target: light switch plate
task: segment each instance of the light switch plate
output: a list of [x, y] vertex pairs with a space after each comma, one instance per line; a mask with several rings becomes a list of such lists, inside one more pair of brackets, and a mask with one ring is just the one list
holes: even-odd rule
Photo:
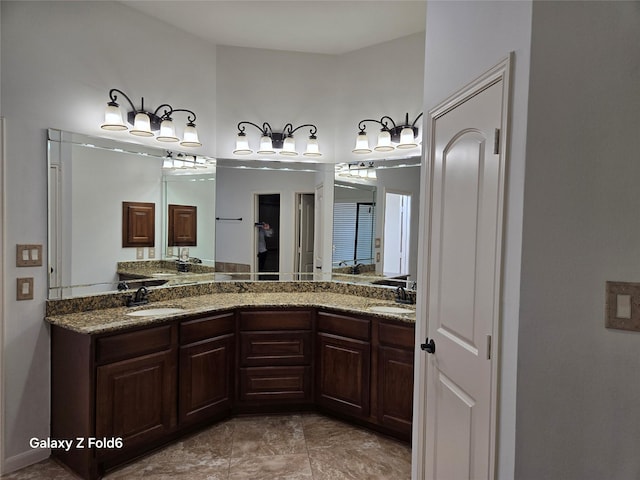
[[144, 258], [144, 247], [138, 247], [136, 250], [136, 259], [139, 260], [143, 260]]
[[148, 258], [150, 259], [154, 259], [155, 257], [155, 249], [154, 247], [150, 247], [148, 250]]
[[33, 277], [29, 277], [25, 278], [17, 278], [17, 294], [16, 298], [18, 301], [23, 300], [32, 300], [34, 297], [33, 288], [34, 290], [34, 281]]
[[610, 328], [632, 331], [640, 331], [640, 283], [628, 282], [620, 282], [606, 281], [605, 327]]
[[42, 245], [36, 244], [17, 244], [16, 253], [16, 267], [42, 266], [43, 262], [42, 257]]

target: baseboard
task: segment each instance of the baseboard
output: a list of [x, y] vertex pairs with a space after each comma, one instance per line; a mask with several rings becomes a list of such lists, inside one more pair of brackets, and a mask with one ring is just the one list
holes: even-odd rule
[[33, 449], [4, 459], [4, 470], [0, 473], [7, 474], [16, 471], [46, 459], [50, 456], [50, 449]]

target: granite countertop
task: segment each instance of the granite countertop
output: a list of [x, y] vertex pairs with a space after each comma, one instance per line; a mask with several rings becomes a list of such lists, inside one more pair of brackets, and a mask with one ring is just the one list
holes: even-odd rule
[[[336, 309], [349, 313], [365, 314], [374, 317], [395, 319], [409, 323], [415, 323], [415, 305], [402, 305], [386, 300], [361, 296], [327, 292], [278, 292], [252, 293], [221, 293], [193, 296], [170, 300], [152, 302], [146, 305], [132, 308], [126, 307], [109, 308], [57, 315], [46, 316], [46, 322], [82, 333], [93, 334], [109, 332], [134, 327], [161, 323], [190, 316], [199, 313], [213, 313], [230, 309], [248, 307], [320, 307]], [[125, 315], [131, 311], [153, 308], [174, 308], [177, 307], [184, 309], [176, 313], [141, 317], [129, 316]], [[407, 313], [381, 313], [368, 310], [373, 306], [385, 306], [406, 309]]]

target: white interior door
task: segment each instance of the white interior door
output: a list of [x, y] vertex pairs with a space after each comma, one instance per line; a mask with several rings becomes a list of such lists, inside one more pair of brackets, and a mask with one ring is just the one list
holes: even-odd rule
[[323, 238], [325, 229], [323, 228], [325, 219], [324, 216], [324, 185], [322, 184], [316, 186], [315, 192], [314, 229], [314, 260], [315, 272], [322, 273], [323, 264], [324, 240]]
[[426, 378], [426, 405], [424, 421], [424, 478], [436, 480], [492, 479], [494, 474], [497, 378], [496, 349], [499, 319], [504, 178], [504, 155], [500, 153], [500, 133], [506, 117], [503, 107], [508, 99], [503, 70], [470, 86], [441, 108], [430, 112], [430, 217], [427, 292], [427, 305], [429, 344], [422, 347], [435, 352], [428, 356]]
[[383, 261], [383, 271], [386, 276], [404, 275], [409, 273], [409, 264], [408, 260], [409, 254], [410, 219], [411, 205], [411, 195], [407, 194], [397, 193], [387, 191], [385, 194], [385, 199]]
[[314, 252], [314, 214], [315, 202], [313, 194], [298, 194], [298, 219], [297, 223], [298, 225], [296, 265], [296, 272], [299, 273], [298, 277], [302, 280], [311, 280], [313, 276], [305, 275], [301, 275], [302, 273], [313, 274]]

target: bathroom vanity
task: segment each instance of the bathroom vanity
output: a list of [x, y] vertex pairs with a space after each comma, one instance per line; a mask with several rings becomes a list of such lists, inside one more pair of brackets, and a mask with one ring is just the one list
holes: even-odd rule
[[375, 306], [393, 306], [391, 301], [330, 292], [220, 293], [163, 301], [132, 309], [121, 307], [50, 315], [52, 364], [52, 439], [95, 439], [93, 448], [75, 448], [52, 451], [52, 455], [84, 478], [95, 479], [119, 465], [193, 431], [233, 415], [317, 410], [409, 441], [411, 434], [415, 310], [411, 306], [393, 313], [379, 313]]

